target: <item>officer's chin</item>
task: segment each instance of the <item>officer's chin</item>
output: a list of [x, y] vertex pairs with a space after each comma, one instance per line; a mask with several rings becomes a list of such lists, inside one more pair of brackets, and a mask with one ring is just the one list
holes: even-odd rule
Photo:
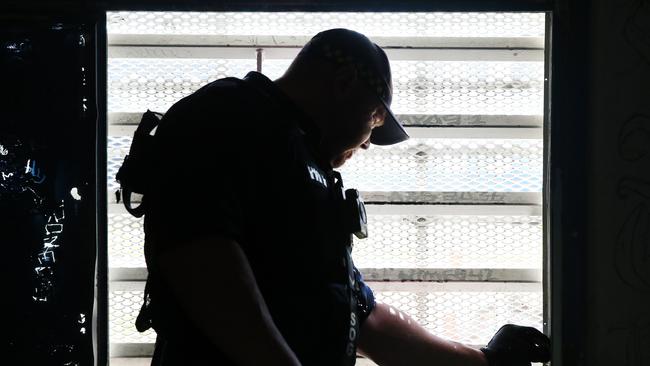
[[330, 163], [333, 169], [339, 168], [340, 167], [344, 165], [347, 160], [351, 158], [354, 154], [354, 150], [349, 150], [335, 157], [335, 158], [330, 161]]
[[330, 161], [330, 164], [334, 170], [344, 165], [347, 160], [346, 158], [342, 157], [338, 157]]

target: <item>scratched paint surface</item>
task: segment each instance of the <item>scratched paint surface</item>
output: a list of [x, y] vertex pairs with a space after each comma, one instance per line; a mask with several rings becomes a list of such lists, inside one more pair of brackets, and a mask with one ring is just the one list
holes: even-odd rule
[[3, 339], [2, 352], [3, 364], [74, 365], [94, 365], [92, 327], [96, 252], [95, 248], [94, 163], [95, 107], [94, 84], [91, 79], [94, 49], [88, 26], [39, 21], [31, 23], [23, 20], [20, 24], [0, 24], [0, 78], [3, 86], [0, 92], [0, 245], [3, 262], [0, 271], [4, 299], [9, 308], [1, 329]]

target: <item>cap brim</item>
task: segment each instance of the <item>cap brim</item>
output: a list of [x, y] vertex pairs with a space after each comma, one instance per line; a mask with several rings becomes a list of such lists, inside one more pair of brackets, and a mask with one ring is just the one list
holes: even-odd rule
[[386, 103], [382, 101], [386, 111], [386, 115], [382, 126], [373, 129], [370, 139], [370, 143], [377, 145], [390, 145], [405, 141], [405, 140], [409, 139], [409, 136], [401, 124], [396, 118]]

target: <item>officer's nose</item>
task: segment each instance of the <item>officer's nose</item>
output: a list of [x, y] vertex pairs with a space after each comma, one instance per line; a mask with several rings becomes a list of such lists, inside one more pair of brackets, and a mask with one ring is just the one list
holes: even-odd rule
[[369, 149], [370, 145], [370, 138], [369, 138], [359, 146], [361, 147], [361, 148], [365, 150]]

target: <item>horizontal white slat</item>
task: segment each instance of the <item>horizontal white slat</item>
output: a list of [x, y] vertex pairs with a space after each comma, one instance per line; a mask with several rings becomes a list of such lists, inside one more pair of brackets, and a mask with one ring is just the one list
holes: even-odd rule
[[[528, 206], [539, 206], [542, 201], [542, 194], [539, 192], [461, 192], [457, 191], [445, 192], [423, 191], [365, 191], [361, 190], [361, 195], [364, 201], [368, 204], [402, 204], [451, 205], [502, 205], [510, 207], [515, 205]], [[108, 201], [109, 204], [117, 203], [115, 193], [118, 188], [118, 184], [109, 180], [109, 187], [107, 191]], [[132, 202], [133, 206], [140, 202], [139, 197], [132, 197]]]
[[[540, 139], [543, 137], [543, 129], [532, 127], [528, 128], [518, 127], [480, 127], [406, 127], [407, 132], [411, 138], [435, 138], [458, 139]], [[138, 125], [109, 125], [108, 130], [109, 136], [133, 136]]]
[[[367, 281], [407, 281], [469, 282], [534, 282], [541, 282], [541, 270], [530, 268], [365, 268], [361, 267], [359, 270]], [[116, 283], [124, 281], [145, 281], [147, 278], [147, 272], [146, 268], [109, 268], [109, 279]]]
[[467, 282], [541, 282], [541, 270], [524, 268], [438, 268], [434, 269], [424, 268], [358, 268], [367, 281], [410, 281]]
[[504, 127], [494, 128], [486, 127], [482, 128], [472, 127], [407, 127], [406, 130], [411, 138], [438, 138], [453, 139], [457, 138], [462, 139], [542, 139], [543, 135], [543, 129], [534, 127], [530, 128], [516, 127], [510, 128]]
[[[153, 354], [155, 346], [155, 336], [151, 342], [152, 343], [124, 343], [126, 342], [115, 343], [111, 342], [110, 346], [111, 366], [149, 366], [151, 362], [150, 358]], [[148, 358], [143, 360], [137, 359], [113, 359], [121, 357], [128, 358], [142, 358], [146, 357]], [[192, 356], [188, 356], [188, 359], [192, 359]]]
[[[516, 282], [400, 282], [378, 281], [367, 281], [368, 286], [376, 292], [444, 292], [460, 293], [495, 292], [527, 292], [542, 293], [542, 283]], [[122, 291], [129, 291], [144, 292], [145, 281], [111, 281], [109, 287], [109, 292]], [[140, 295], [136, 295], [130, 298], [137, 303], [139, 303]]]
[[[539, 115], [441, 115], [397, 114], [396, 118], [405, 126], [418, 127], [416, 126], [439, 127], [496, 127], [513, 128], [518, 127], [541, 128], [543, 121], [543, 116]], [[138, 125], [145, 110], [138, 112], [110, 112], [108, 115], [109, 135], [117, 135], [128, 136], [132, 134], [131, 130], [125, 129], [121, 126], [134, 125]], [[478, 135], [483, 130], [479, 130], [475, 133]], [[119, 128], [111, 129], [114, 126], [120, 126]]]
[[[250, 47], [301, 47], [312, 37], [308, 36], [263, 36], [255, 35], [251, 36], [243, 35], [168, 35], [146, 34], [114, 34], [108, 33], [108, 46], [227, 46]], [[532, 37], [402, 37], [372, 37], [373, 42], [384, 48], [398, 48], [402, 47], [423, 48], [492, 48], [515, 49], [544, 49], [544, 37]]]
[[[148, 272], [146, 268], [142, 267], [135, 268], [119, 267], [109, 267], [109, 281], [145, 281], [147, 278]], [[141, 257], [141, 261], [144, 262], [143, 253], [141, 253], [139, 257]]]
[[[421, 216], [444, 215], [473, 215], [488, 216], [492, 215], [505, 216], [541, 216], [542, 210], [541, 205], [448, 205], [412, 204], [366, 204], [366, 211], [369, 216], [394, 215], [408, 215]], [[128, 214], [122, 203], [109, 203], [108, 208], [108, 214]]]
[[394, 215], [435, 216], [433, 215], [471, 215], [488, 216], [492, 215], [507, 216], [540, 216], [542, 212], [541, 206], [537, 205], [440, 205], [418, 204], [366, 204], [366, 211], [369, 216]]
[[[236, 46], [226, 47], [204, 46], [140, 46], [136, 45], [126, 46], [113, 46], [108, 47], [108, 58], [145, 58], [168, 59], [184, 58], [201, 59], [255, 59], [257, 55], [257, 50], [262, 49], [264, 59], [293, 59], [299, 52], [301, 48], [291, 47], [262, 47], [256, 46], [246, 47]], [[455, 49], [441, 48], [435, 49], [401, 48], [397, 49], [389, 48], [385, 50], [389, 60], [473, 61], [544, 61], [544, 51], [535, 49], [488, 49], [484, 48], [478, 49]]]
[[542, 194], [538, 192], [466, 192], [455, 191], [445, 192], [423, 191], [367, 191], [361, 190], [361, 195], [366, 203], [412, 203], [435, 204], [454, 204], [459, 205], [470, 204], [499, 205], [497, 204], [512, 205], [540, 205], [542, 201]]
[[[147, 357], [154, 351], [152, 351], [145, 355], [134, 353], [129, 354], [129, 348], [124, 346], [130, 346], [127, 344], [111, 344], [111, 353], [110, 366], [150, 366], [151, 362], [151, 357]], [[375, 366], [377, 365], [368, 359], [358, 356], [357, 357], [356, 366]], [[187, 358], [188, 364], [193, 360], [193, 356], [189, 355]]]

